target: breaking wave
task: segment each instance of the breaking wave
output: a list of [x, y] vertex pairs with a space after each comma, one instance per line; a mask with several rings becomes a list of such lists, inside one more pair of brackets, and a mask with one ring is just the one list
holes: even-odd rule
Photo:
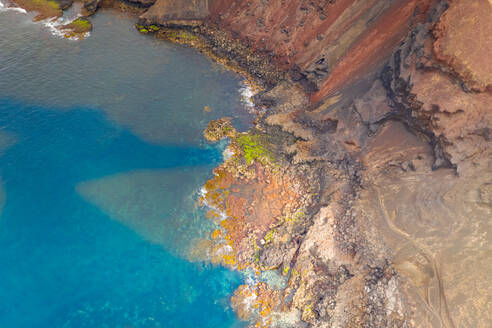
[[27, 14], [27, 11], [25, 9], [18, 7], [11, 7], [6, 5], [0, 1], [0, 12], [14, 11], [17, 12], [24, 14]]
[[239, 92], [241, 96], [241, 100], [244, 105], [249, 112], [254, 113], [255, 106], [252, 100], [252, 98], [255, 94], [252, 87], [247, 83], [245, 82], [244, 81], [242, 86], [239, 90]]
[[[72, 40], [76, 41], [82, 39], [77, 36], [72, 36], [69, 34], [67, 34], [67, 30], [61, 29], [64, 25], [68, 25], [81, 16], [81, 14], [77, 14], [76, 16], [68, 18], [63, 17], [57, 18], [59, 19], [53, 18], [49, 18], [38, 22], [44, 26], [48, 28], [52, 35], [63, 38], [68, 40]], [[90, 36], [90, 32], [83, 34], [82, 40]]]

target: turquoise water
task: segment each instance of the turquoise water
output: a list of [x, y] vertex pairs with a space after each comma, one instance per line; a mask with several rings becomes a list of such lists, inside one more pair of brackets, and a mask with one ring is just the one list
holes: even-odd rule
[[[242, 279], [226, 269], [186, 260], [190, 245], [213, 228], [197, 204], [198, 190], [222, 158], [220, 146], [205, 144], [201, 133], [209, 120], [226, 115], [233, 117], [237, 125], [246, 127], [251, 120], [240, 100], [240, 79], [190, 49], [162, 42], [138, 34], [131, 26], [131, 20], [110, 12], [99, 13], [94, 19], [94, 33], [81, 43], [53, 37], [46, 28], [15, 12], [0, 12], [0, 328], [47, 327], [240, 327], [229, 305], [229, 298]], [[203, 110], [204, 105], [213, 108], [210, 113]]]

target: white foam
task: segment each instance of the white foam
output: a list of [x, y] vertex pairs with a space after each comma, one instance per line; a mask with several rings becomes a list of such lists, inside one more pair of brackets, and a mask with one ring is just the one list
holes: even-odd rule
[[0, 12], [3, 12], [12, 11], [24, 14], [27, 14], [27, 11], [25, 9], [18, 7], [13, 7], [7, 6], [3, 3], [0, 0]]
[[246, 284], [251, 287], [257, 285], [259, 281], [258, 280], [257, 273], [250, 268], [248, 268], [243, 272], [245, 281]]
[[251, 311], [252, 308], [253, 310], [256, 303], [257, 296], [255, 292], [251, 289], [248, 290], [251, 292], [250, 296], [248, 296], [243, 299], [243, 303], [247, 309], [247, 311]]
[[248, 111], [253, 113], [255, 108], [255, 106], [252, 100], [252, 98], [254, 95], [253, 89], [252, 88], [248, 83], [244, 82], [243, 81], [243, 85], [239, 90], [241, 96], [241, 100], [245, 106]]
[[276, 290], [280, 290], [284, 289], [287, 285], [288, 281], [288, 277], [282, 275], [277, 272], [279, 271], [271, 270], [266, 270], [268, 271], [263, 271], [260, 276], [260, 280], [266, 283], [271, 289]]
[[233, 252], [233, 248], [229, 245], [223, 245], [223, 246], [216, 250], [215, 255], [225, 255], [232, 254]]
[[223, 154], [224, 161], [226, 161], [233, 157], [235, 153], [234, 154], [234, 150], [230, 147], [228, 147], [223, 151], [222, 155]]
[[255, 308], [257, 298], [258, 298], [255, 288], [258, 282], [256, 278], [255, 277], [255, 273], [250, 269], [246, 269], [246, 270], [242, 272], [246, 286], [245, 288], [247, 289], [249, 295], [243, 298], [243, 304], [248, 312], [253, 312]]
[[219, 223], [228, 218], [227, 214], [223, 211], [219, 209], [211, 204], [208, 203], [207, 198], [207, 193], [208, 193], [205, 187], [202, 187], [199, 193], [202, 198], [202, 205], [212, 210], [219, 215], [217, 219], [218, 219], [218, 222], [215, 223]]
[[[62, 26], [67, 25], [71, 23], [82, 15], [79, 13], [74, 16], [70, 17], [50, 18], [43, 20], [38, 23], [40, 23], [49, 29], [52, 35], [66, 39], [75, 41], [80, 40], [80, 35], [74, 36], [70, 36], [67, 32], [70, 30], [61, 29]], [[90, 32], [82, 33], [84, 40], [90, 36]]]

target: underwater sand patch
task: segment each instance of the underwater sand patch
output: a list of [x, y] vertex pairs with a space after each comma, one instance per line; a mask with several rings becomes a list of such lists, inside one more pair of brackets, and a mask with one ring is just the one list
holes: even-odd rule
[[209, 231], [211, 223], [204, 218], [196, 206], [195, 196], [196, 192], [195, 188], [201, 174], [206, 169], [195, 168], [191, 169], [155, 170], [141, 170], [121, 173], [79, 183], [76, 187], [77, 192], [86, 200], [97, 207], [111, 218], [133, 230], [144, 239], [153, 243], [161, 245], [173, 254], [186, 256], [188, 248], [197, 237], [203, 237]]

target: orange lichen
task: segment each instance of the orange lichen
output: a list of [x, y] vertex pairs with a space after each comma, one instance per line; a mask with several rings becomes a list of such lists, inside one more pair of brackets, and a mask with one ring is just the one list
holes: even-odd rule
[[254, 317], [257, 317], [255, 327], [269, 327], [272, 321], [271, 313], [279, 309], [282, 303], [280, 297], [280, 291], [271, 289], [266, 283], [260, 282], [254, 285], [242, 285], [238, 287], [231, 298], [231, 303], [239, 318], [243, 320], [249, 320]]
[[217, 239], [221, 237], [222, 235], [222, 231], [218, 229], [214, 230], [211, 234], [211, 238], [213, 239]]
[[[213, 241], [229, 246], [229, 251], [225, 255], [222, 248], [218, 248], [220, 255], [214, 256], [214, 262], [233, 268], [244, 268], [250, 266], [257, 267], [255, 255], [259, 249], [257, 245], [271, 229], [275, 222], [284, 222], [284, 218], [293, 216], [300, 202], [300, 192], [296, 189], [293, 177], [275, 170], [267, 165], [257, 162], [250, 166], [252, 174], [248, 176], [233, 173], [235, 163], [227, 162], [214, 171], [214, 177], [205, 184], [205, 192], [202, 198], [202, 204], [206, 204], [211, 207], [207, 214], [208, 218], [219, 224], [220, 228], [211, 235]], [[279, 235], [279, 241], [287, 242], [288, 238], [283, 235]]]

